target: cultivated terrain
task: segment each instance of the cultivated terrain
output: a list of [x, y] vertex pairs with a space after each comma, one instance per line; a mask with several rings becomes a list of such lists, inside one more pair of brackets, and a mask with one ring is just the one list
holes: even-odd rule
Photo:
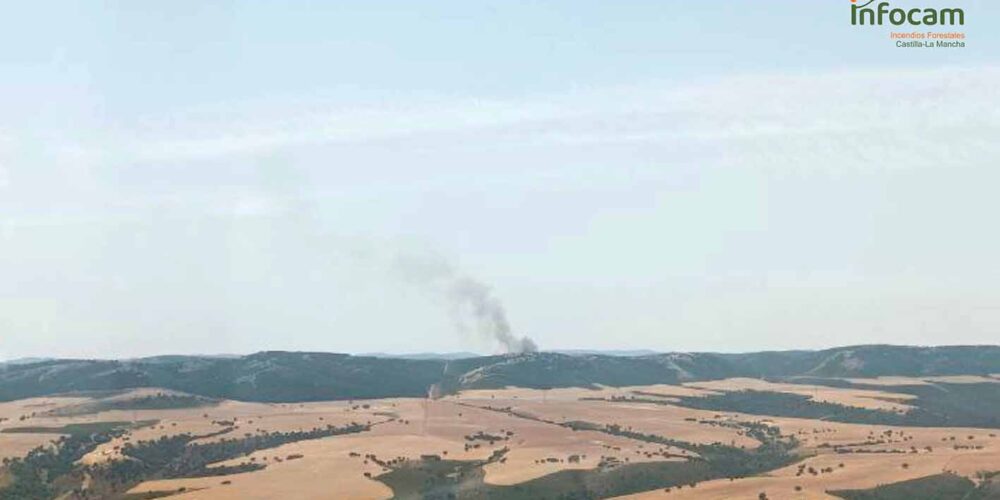
[[204, 499], [287, 498], [844, 498], [848, 499], [937, 498], [977, 499], [1000, 498], [1000, 346], [936, 347], [857, 346], [827, 350], [738, 354], [678, 353], [609, 356], [591, 353], [545, 353], [459, 358], [422, 356], [418, 359], [270, 351], [241, 357], [168, 356], [133, 360], [34, 360], [0, 365], [0, 498], [173, 498]]

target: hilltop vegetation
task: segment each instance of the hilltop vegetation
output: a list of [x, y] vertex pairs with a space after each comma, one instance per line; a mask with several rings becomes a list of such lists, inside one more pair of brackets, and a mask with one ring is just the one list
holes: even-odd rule
[[675, 353], [637, 356], [575, 355], [548, 353], [477, 357], [453, 360], [382, 358], [323, 353], [265, 352], [239, 357], [170, 356], [123, 361], [111, 360], [51, 360], [0, 366], [0, 400], [85, 391], [103, 391], [142, 387], [160, 387], [204, 397], [267, 402], [289, 402], [390, 397], [418, 397], [426, 395], [429, 387], [436, 384], [448, 393], [463, 389], [484, 389], [514, 386], [537, 388], [602, 385], [617, 386], [681, 382], [736, 377], [808, 377], [824, 379], [833, 377], [924, 376], [1000, 373], [1000, 346], [910, 347], [882, 346], [858, 346], [816, 351], [794, 351], [739, 354]]
[[430, 385], [440, 380], [443, 362], [433, 361], [356, 357], [343, 354], [264, 352], [236, 358], [223, 358], [188, 356], [173, 356], [124, 361], [112, 360], [55, 360], [0, 368], [0, 400], [12, 400], [41, 395], [147, 387], [158, 387], [206, 397], [268, 402], [287, 401], [308, 401], [399, 396], [423, 396]]

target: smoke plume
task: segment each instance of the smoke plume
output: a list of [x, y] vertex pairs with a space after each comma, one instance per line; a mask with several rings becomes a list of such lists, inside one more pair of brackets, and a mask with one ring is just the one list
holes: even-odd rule
[[456, 328], [464, 334], [474, 333], [480, 337], [495, 342], [507, 353], [537, 352], [537, 345], [528, 337], [518, 337], [513, 334], [503, 303], [494, 293], [490, 286], [464, 273], [442, 258], [410, 255], [398, 255], [395, 260], [396, 267], [407, 280], [423, 288], [431, 290], [444, 299], [451, 307]]

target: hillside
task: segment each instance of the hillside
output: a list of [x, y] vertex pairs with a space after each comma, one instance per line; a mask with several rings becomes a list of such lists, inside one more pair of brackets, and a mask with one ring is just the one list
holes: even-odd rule
[[901, 347], [897, 346], [856, 346], [817, 351], [791, 351], [736, 354], [696, 353], [672, 353], [640, 356], [580, 355], [537, 353], [508, 356], [488, 356], [452, 360], [383, 358], [340, 354], [272, 351], [237, 357], [164, 356], [132, 360], [52, 360], [0, 366], [0, 400], [83, 391], [102, 391], [141, 387], [162, 387], [207, 397], [269, 402], [307, 401], [425, 395], [431, 385], [438, 384], [447, 391], [515, 386], [538, 388], [602, 385], [617, 386], [680, 382], [737, 377], [844, 377], [977, 375], [1000, 373], [1000, 346]]
[[0, 400], [9, 400], [41, 395], [87, 391], [101, 391], [142, 387], [161, 387], [203, 396], [253, 401], [302, 401], [425, 395], [429, 386], [441, 379], [442, 362], [434, 361], [359, 357], [342, 354], [314, 353], [263, 352], [236, 358], [209, 358], [193, 356], [172, 356], [123, 361], [113, 360], [56, 360], [0, 368]]

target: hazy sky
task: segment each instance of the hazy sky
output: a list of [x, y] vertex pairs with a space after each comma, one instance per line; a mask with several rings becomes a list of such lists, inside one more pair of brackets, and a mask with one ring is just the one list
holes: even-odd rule
[[490, 285], [505, 305], [516, 335], [530, 335], [541, 347], [737, 351], [876, 343], [936, 344], [997, 343], [1000, 338], [1000, 28], [1000, 3], [989, 0], [895, 0], [897, 6], [963, 6], [966, 11], [966, 49], [896, 49], [885, 27], [850, 27], [849, 1], [366, 1], [355, 2], [19, 2], [6, 5], [0, 25], [0, 359], [27, 356], [119, 357], [171, 353], [241, 353], [270, 349], [358, 352], [494, 351], [497, 347], [454, 331], [453, 313], [439, 291], [401, 277], [393, 262], [399, 255], [438, 259]]

